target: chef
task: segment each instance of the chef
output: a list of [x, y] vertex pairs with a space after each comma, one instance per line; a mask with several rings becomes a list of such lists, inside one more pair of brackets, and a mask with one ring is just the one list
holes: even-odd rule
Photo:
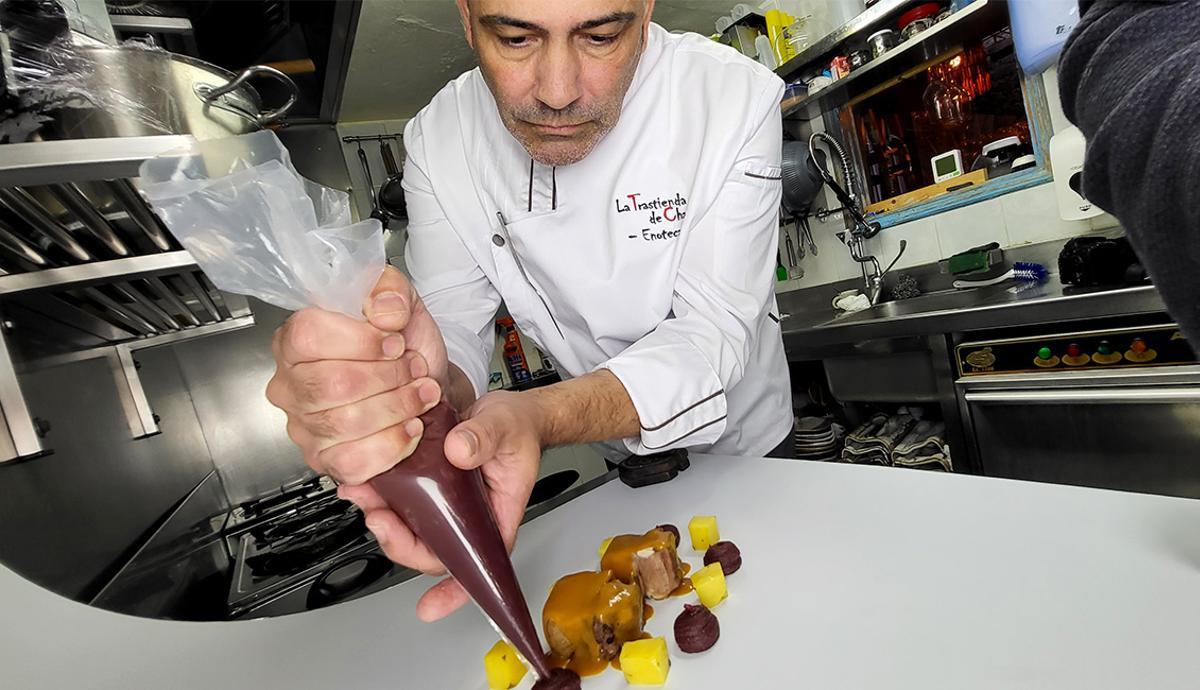
[[[288, 431], [312, 467], [339, 480], [341, 495], [359, 505], [386, 554], [397, 562], [432, 573], [441, 565], [364, 482], [409, 456], [422, 434], [421, 415], [445, 396], [465, 417], [443, 444], [449, 461], [464, 468], [481, 467], [500, 529], [510, 548], [537, 473], [543, 447], [615, 440], [630, 453], [647, 454], [678, 448], [729, 455], [785, 455], [793, 429], [789, 380], [773, 286], [780, 184], [782, 82], [771, 71], [731, 49], [694, 34], [671, 34], [651, 22], [652, 0], [457, 0], [467, 38], [481, 65], [451, 82], [406, 126], [404, 183], [409, 220], [406, 261], [412, 280], [389, 268], [364, 306], [367, 323], [315, 309], [298, 312], [275, 335], [276, 372], [267, 397], [288, 414]], [[567, 380], [528, 392], [486, 392], [497, 311], [502, 301], [519, 327], [558, 363]], [[462, 589], [449, 579], [430, 590], [417, 607], [421, 619], [437, 619], [467, 601]]]

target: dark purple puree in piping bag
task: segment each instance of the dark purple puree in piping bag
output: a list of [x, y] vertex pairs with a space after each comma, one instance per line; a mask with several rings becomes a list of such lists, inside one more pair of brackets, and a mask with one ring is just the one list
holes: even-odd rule
[[423, 438], [411, 456], [369, 482], [419, 539], [424, 541], [499, 630], [525, 658], [540, 678], [549, 677], [550, 670], [510, 559], [488, 504], [483, 479], [478, 470], [466, 471], [453, 466], [444, 456], [443, 445], [447, 434], [459, 421], [458, 415], [448, 403], [442, 402], [421, 417], [425, 426]]

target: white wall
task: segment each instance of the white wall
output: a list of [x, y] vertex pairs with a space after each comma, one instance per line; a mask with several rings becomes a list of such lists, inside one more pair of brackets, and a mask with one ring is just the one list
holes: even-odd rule
[[[874, 254], [884, 266], [895, 257], [901, 240], [907, 240], [909, 246], [896, 268], [901, 269], [934, 262], [965, 250], [995, 241], [1005, 248], [1081, 236], [1117, 226], [1119, 221], [1107, 214], [1085, 221], [1065, 221], [1060, 218], [1053, 184], [1044, 184], [997, 198], [885, 229], [876, 237], [866, 243], [868, 253]], [[826, 224], [811, 220], [814, 237], [820, 250], [819, 257], [807, 257], [801, 264], [806, 274], [802, 279], [777, 282], [777, 291], [783, 292], [861, 277], [861, 270], [835, 235], [844, 229], [840, 221], [832, 218]], [[1070, 127], [1059, 102], [1056, 70], [1052, 68], [1043, 75], [1049, 102], [1054, 132]], [[828, 193], [825, 206], [836, 207]]]

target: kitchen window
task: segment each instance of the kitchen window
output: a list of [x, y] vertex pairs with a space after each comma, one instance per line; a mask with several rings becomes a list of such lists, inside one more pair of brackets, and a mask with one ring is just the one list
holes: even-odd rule
[[[912, 34], [871, 59], [869, 34], [898, 30], [900, 19], [914, 4], [897, 0], [882, 2], [776, 71], [791, 83], [808, 86], [808, 93], [784, 97], [784, 119], [803, 122], [818, 118], [824, 129], [844, 143], [856, 171], [856, 186], [869, 217], [886, 228], [1049, 182], [1053, 178], [1048, 162], [1049, 139], [1052, 134], [1049, 102], [1041, 75], [1027, 76], [1018, 64], [1007, 4], [996, 0], [975, 0], [952, 12], [944, 12], [930, 28]], [[849, 72], [829, 82], [829, 74], [847, 55], [855, 57]], [[824, 71], [825, 85], [812, 88]]]
[[862, 189], [867, 211], [887, 226], [962, 206], [1047, 181], [1051, 175], [1045, 164], [1050, 126], [1038, 121], [1037, 111], [1047, 109], [1040, 77], [1027, 78], [1019, 68], [1008, 26], [974, 41], [952, 49], [869, 90], [848, 102], [836, 115], [847, 142], [852, 141], [863, 170]]

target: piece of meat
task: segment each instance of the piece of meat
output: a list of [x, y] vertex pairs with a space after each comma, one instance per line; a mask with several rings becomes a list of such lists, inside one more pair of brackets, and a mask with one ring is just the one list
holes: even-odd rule
[[635, 553], [633, 560], [633, 572], [646, 597], [655, 600], [665, 599], [681, 585], [683, 578], [682, 568], [675, 549], [665, 548], [646, 548]]
[[[655, 528], [642, 535], [618, 535], [611, 540], [601, 560], [601, 568], [612, 571], [617, 578], [626, 583], [638, 582], [648, 598], [657, 600], [664, 599], [681, 584], [683, 575], [682, 565], [677, 554], [677, 537], [671, 532], [662, 528]], [[641, 574], [638, 573], [638, 560], [645, 561], [641, 565]]]

